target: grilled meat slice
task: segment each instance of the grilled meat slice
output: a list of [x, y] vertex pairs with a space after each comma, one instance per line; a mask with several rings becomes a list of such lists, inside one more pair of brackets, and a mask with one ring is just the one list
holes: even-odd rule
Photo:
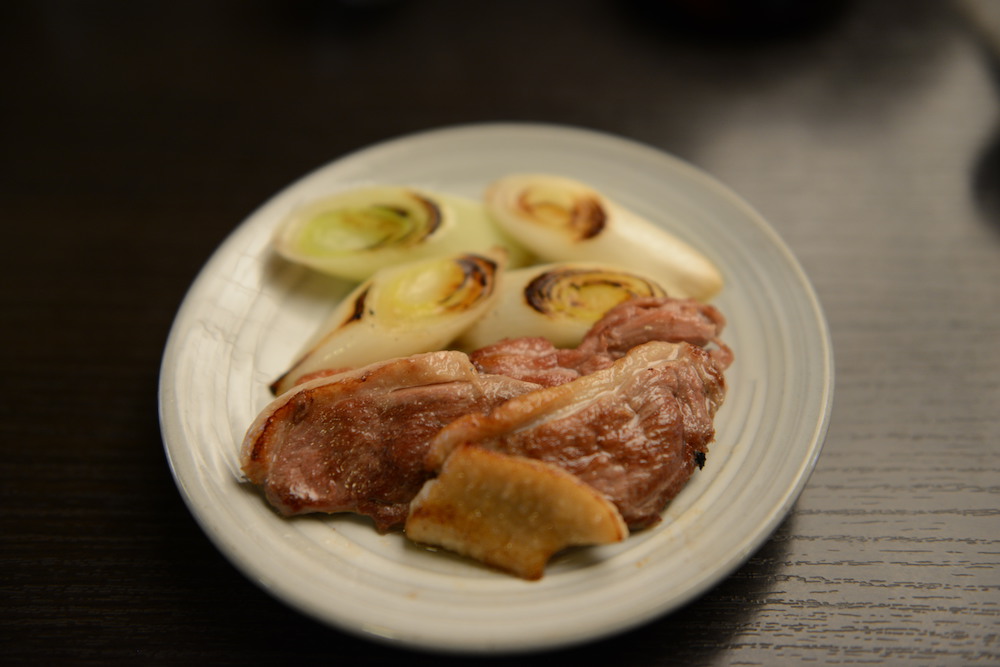
[[732, 352], [719, 337], [725, 325], [725, 318], [715, 307], [695, 300], [662, 297], [630, 299], [612, 308], [593, 326], [576, 349], [559, 349], [543, 338], [506, 339], [472, 352], [470, 357], [477, 368], [488, 373], [500, 373], [549, 386], [554, 386], [610, 366], [635, 346], [652, 341], [685, 342], [708, 349], [723, 370], [734, 360]]
[[445, 424], [463, 415], [485, 412], [511, 397], [536, 389], [537, 385], [497, 375], [479, 374], [463, 352], [434, 352], [377, 363], [359, 369], [307, 382], [275, 399], [261, 413], [246, 433], [241, 452], [241, 465], [247, 480], [263, 487], [267, 500], [285, 516], [311, 512], [354, 512], [370, 516], [381, 533], [402, 525], [406, 518], [410, 502], [430, 475], [422, 464], [429, 441]]
[[609, 367], [566, 383], [514, 397], [487, 413], [466, 415], [445, 426], [434, 438], [427, 453], [427, 467], [437, 471], [456, 447], [467, 444], [558, 465], [605, 495], [615, 504], [631, 530], [656, 524], [665, 505], [681, 490], [695, 470], [703, 464], [709, 443], [714, 439], [713, 417], [724, 399], [726, 388], [721, 366], [704, 348], [686, 343], [649, 342], [632, 349]]

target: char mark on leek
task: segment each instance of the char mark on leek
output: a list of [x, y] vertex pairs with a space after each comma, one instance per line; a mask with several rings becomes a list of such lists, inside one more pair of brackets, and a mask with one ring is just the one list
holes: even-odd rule
[[589, 328], [613, 307], [629, 299], [666, 296], [667, 291], [649, 276], [608, 264], [592, 262], [562, 262], [522, 268], [506, 272], [496, 305], [461, 335], [460, 343], [463, 348], [477, 349], [505, 338], [539, 336], [546, 338], [558, 347], [572, 347], [578, 345]]
[[604, 228], [607, 219], [607, 215], [599, 200], [594, 197], [585, 196], [563, 201], [553, 193], [543, 188], [525, 188], [517, 198], [518, 207], [524, 217], [538, 224], [567, 230], [570, 236], [578, 240], [585, 240], [599, 235]]
[[344, 325], [361, 319], [364, 316], [365, 302], [370, 289], [363, 289], [353, 301], [354, 306], [349, 317], [345, 320]]
[[484, 203], [456, 196], [426, 191], [414, 187], [385, 185], [353, 188], [305, 203], [288, 212], [276, 232], [273, 247], [285, 259], [337, 277], [359, 282], [368, 279], [378, 270], [408, 262], [466, 252], [487, 253], [498, 247], [505, 248], [510, 265], [520, 265], [527, 262], [527, 253], [500, 230], [486, 212]]
[[648, 278], [609, 267], [562, 264], [540, 273], [528, 283], [524, 290], [524, 299], [535, 311], [544, 314], [578, 317], [583, 317], [590, 323], [595, 322], [611, 307], [630, 298], [665, 296], [664, 289]]
[[359, 286], [334, 310], [314, 345], [305, 351], [285, 374], [272, 385], [275, 395], [287, 391], [296, 384], [330, 373], [390, 359], [441, 349], [448, 345], [491, 307], [497, 295], [496, 282], [504, 266], [502, 253], [496, 259], [471, 253], [452, 255], [419, 260], [381, 269]]
[[521, 173], [504, 176], [490, 184], [484, 195], [487, 210], [502, 230], [544, 262], [589, 261], [617, 264], [652, 276], [672, 296], [707, 301], [723, 288], [723, 276], [710, 260], [690, 244], [668, 231], [668, 225], [676, 212], [661, 210], [650, 212], [656, 219], [644, 217], [613, 200], [589, 185], [569, 178], [547, 174]]

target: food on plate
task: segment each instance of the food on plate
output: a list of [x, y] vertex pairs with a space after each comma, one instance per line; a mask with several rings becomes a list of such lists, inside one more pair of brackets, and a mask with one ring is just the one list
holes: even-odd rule
[[618, 542], [628, 537], [628, 529], [616, 508], [604, 495], [558, 467], [542, 461], [503, 454], [468, 445], [460, 445], [447, 459], [437, 477], [427, 482], [412, 503], [405, 529], [407, 536], [416, 542], [443, 547], [530, 580], [541, 578], [549, 558], [568, 547]]
[[477, 372], [463, 352], [438, 351], [377, 363], [360, 369], [305, 382], [269, 403], [248, 429], [241, 448], [241, 466], [247, 480], [262, 487], [269, 502], [285, 516], [313, 512], [351, 512], [371, 516], [380, 532], [403, 525], [411, 501], [430, 474], [424, 467], [424, 456], [432, 436], [443, 426], [461, 415], [486, 411], [513, 396], [535, 389], [537, 385], [498, 375], [488, 375]]
[[582, 183], [551, 175], [513, 174], [491, 184], [484, 204], [396, 185], [358, 188], [304, 206], [283, 223], [274, 244], [285, 257], [334, 275], [362, 282], [336, 307], [305, 352], [270, 388], [277, 396], [262, 410], [244, 436], [239, 460], [244, 474], [282, 515], [349, 512], [369, 516], [380, 533], [401, 528], [414, 541], [455, 551], [526, 579], [539, 579], [552, 556], [570, 546], [612, 543], [659, 522], [662, 511], [703, 464], [715, 433], [713, 420], [726, 395], [725, 371], [734, 355], [720, 337], [727, 321], [707, 300], [722, 288], [721, 275], [703, 255]]
[[297, 206], [282, 222], [275, 234], [273, 244], [278, 253], [290, 260], [331, 275], [354, 281], [365, 280], [378, 269], [420, 259], [459, 253], [486, 253], [496, 246], [505, 247], [515, 267], [528, 259], [526, 253], [497, 228], [480, 202], [416, 188], [393, 185], [375, 185], [354, 188]]
[[419, 260], [381, 270], [356, 288], [332, 311], [315, 342], [271, 387], [277, 395], [313, 374], [358, 367], [392, 358], [440, 349], [448, 344], [489, 309], [497, 295], [497, 280], [503, 264], [497, 259], [472, 253]]
[[643, 217], [608, 198], [591, 186], [566, 177], [535, 173], [516, 173], [499, 178], [488, 187], [485, 194], [486, 207], [501, 229], [543, 261], [596, 261], [620, 265], [650, 276], [672, 296], [695, 298], [706, 302], [723, 288], [723, 278], [712, 262], [689, 244]]
[[550, 339], [538, 336], [505, 339], [470, 352], [470, 358], [478, 369], [484, 372], [502, 374], [547, 386], [561, 384], [591, 372], [608, 367], [635, 346], [651, 341], [686, 342], [706, 348], [723, 370], [733, 361], [732, 351], [720, 338], [726, 320], [716, 307], [695, 300], [662, 297], [630, 299], [611, 308], [585, 335], [578, 346], [573, 348], [557, 348]]
[[586, 332], [613, 306], [632, 298], [665, 296], [667, 292], [649, 277], [604, 263], [562, 262], [508, 270], [504, 274], [500, 293], [494, 305], [462, 334], [459, 343], [467, 349], [479, 348], [505, 338], [542, 336], [558, 347], [570, 347], [578, 345]]
[[441, 470], [452, 452], [464, 444], [550, 463], [572, 474], [609, 498], [632, 530], [656, 524], [664, 507], [683, 487], [695, 470], [704, 464], [709, 443], [715, 438], [713, 417], [725, 398], [726, 386], [721, 368], [704, 348], [686, 343], [653, 342], [638, 345], [609, 367], [561, 384], [514, 396], [485, 413], [462, 415], [436, 432], [425, 457], [429, 469]]
[[[726, 349], [718, 337], [722, 327], [721, 316], [708, 304], [665, 298], [632, 300], [615, 307], [597, 323], [578, 348], [558, 350], [542, 338], [509, 340], [471, 353], [440, 351], [393, 359], [303, 382], [271, 402], [259, 415], [244, 439], [241, 462], [248, 480], [263, 487], [268, 500], [284, 514], [350, 511], [371, 516], [382, 531], [399, 526], [406, 514], [406, 505], [432, 473], [421, 463], [439, 429], [470, 413], [486, 413], [513, 398], [548, 386], [565, 384], [614, 365], [615, 361], [649, 341], [685, 341], [705, 347], [702, 367], [716, 367], [720, 384], [722, 365], [713, 356], [715, 346]], [[556, 392], [535, 400], [537, 405], [561, 405], [565, 414], [586, 407], [586, 399], [604, 385], [608, 400], [616, 390], [635, 390], [639, 385], [624, 382], [631, 372], [638, 372], [642, 361], [606, 374], [601, 380], [575, 385], [558, 400]], [[666, 378], [661, 358], [656, 365], [659, 385], [630, 401], [656, 400], [657, 390], [692, 396], [707, 390], [699, 373]], [[524, 341], [544, 344], [552, 362], [540, 365], [538, 355], [522, 354]], [[699, 358], [691, 351], [671, 363], [675, 367], [696, 369]], [[586, 414], [591, 429], [606, 428], [598, 423], [606, 414], [599, 411]], [[710, 396], [719, 403], [724, 386], [710, 386]], [[442, 452], [427, 464], [432, 469], [444, 463]], [[593, 447], [620, 447], [606, 439]], [[686, 405], [692, 415], [702, 414]]]

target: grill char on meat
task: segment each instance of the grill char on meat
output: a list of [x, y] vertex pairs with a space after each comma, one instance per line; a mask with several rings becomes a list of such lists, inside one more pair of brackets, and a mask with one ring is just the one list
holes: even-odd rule
[[696, 467], [700, 467], [714, 434], [713, 418], [725, 395], [726, 387], [720, 366], [704, 348], [686, 343], [650, 342], [634, 348], [609, 367], [563, 384], [514, 397], [487, 414], [467, 415], [449, 424], [436, 435], [427, 454], [428, 467], [438, 468], [455, 447], [467, 443], [501, 452], [545, 461], [559, 466], [606, 495], [616, 505], [631, 530], [655, 525], [664, 506], [683, 488]]
[[539, 387], [535, 385], [503, 376], [481, 374], [474, 369], [465, 354], [458, 352], [434, 352], [375, 364], [361, 369], [307, 382], [275, 399], [257, 418], [242, 443], [241, 464], [248, 480], [263, 487], [268, 501], [286, 516], [310, 512], [354, 512], [370, 516], [381, 533], [403, 524], [410, 502], [429, 476], [422, 462], [431, 437], [443, 426], [461, 415], [486, 411], [511, 397]]
[[549, 386], [554, 386], [610, 366], [634, 347], [650, 341], [684, 342], [703, 347], [715, 344], [709, 352], [724, 370], [732, 363], [732, 352], [719, 337], [725, 325], [725, 318], [715, 307], [690, 299], [677, 299], [668, 297], [629, 299], [611, 309], [593, 326], [576, 349], [558, 349], [545, 338], [506, 339], [472, 352], [470, 357], [477, 368], [486, 373], [498, 373]]

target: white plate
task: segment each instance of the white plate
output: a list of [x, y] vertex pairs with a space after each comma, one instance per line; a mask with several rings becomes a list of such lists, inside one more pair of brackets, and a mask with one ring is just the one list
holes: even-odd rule
[[[222, 552], [258, 585], [302, 611], [343, 630], [405, 646], [454, 652], [510, 653], [575, 644], [607, 636], [635, 626], [688, 602], [730, 574], [766, 540], [799, 495], [817, 458], [827, 426], [833, 387], [832, 355], [822, 310], [798, 263], [768, 224], [745, 203], [706, 174], [664, 153], [627, 140], [580, 129], [528, 124], [487, 124], [436, 130], [386, 142], [340, 159], [293, 184], [255, 211], [219, 248], [194, 283], [177, 316], [163, 358], [160, 392], [161, 427], [173, 475], [191, 511]], [[552, 562], [541, 582], [525, 582], [449, 555], [416, 548], [398, 534], [378, 535], [365, 521], [347, 516], [280, 519], [253, 488], [240, 482], [236, 451], [246, 428], [270, 397], [267, 386], [288, 364], [347, 286], [272, 258], [267, 244], [277, 222], [296, 202], [359, 183], [405, 183], [476, 197], [493, 178], [515, 171], [555, 172], [585, 181], [701, 248], [723, 271], [728, 285], [715, 302], [730, 321], [724, 337], [736, 352], [727, 401], [716, 418], [717, 438], [704, 467], [664, 512], [664, 522], [617, 545], [574, 551]]]

